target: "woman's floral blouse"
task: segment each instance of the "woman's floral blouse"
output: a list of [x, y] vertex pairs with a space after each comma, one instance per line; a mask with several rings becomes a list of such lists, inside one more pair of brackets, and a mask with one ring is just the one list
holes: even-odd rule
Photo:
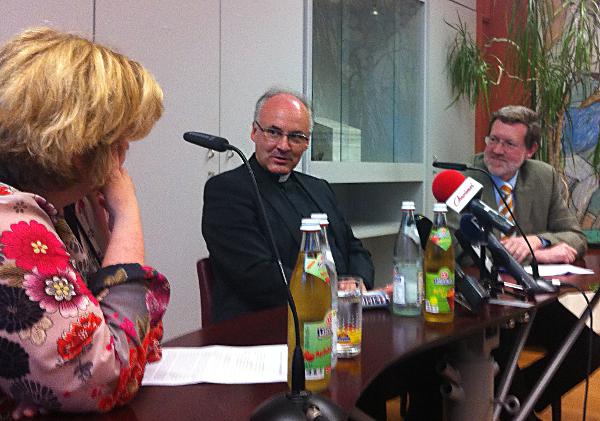
[[108, 234], [106, 214], [100, 204], [98, 196], [77, 202], [75, 211], [79, 232], [77, 237], [52, 205], [40, 196], [19, 191], [0, 182], [0, 390], [17, 401], [27, 401], [39, 407], [59, 411], [106, 411], [131, 399], [139, 389], [146, 363], [160, 359], [160, 340], [162, 336], [162, 318], [169, 300], [169, 284], [165, 277], [152, 268], [127, 263], [101, 268], [100, 263]]

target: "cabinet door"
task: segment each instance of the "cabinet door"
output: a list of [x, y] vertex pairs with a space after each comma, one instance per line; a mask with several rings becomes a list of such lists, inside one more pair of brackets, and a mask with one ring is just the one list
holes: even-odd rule
[[208, 176], [218, 171], [218, 154], [212, 155], [209, 151], [183, 141], [182, 134], [190, 130], [219, 134], [219, 0], [186, 0], [175, 3], [158, 0], [96, 0], [96, 40], [107, 44], [141, 63], [154, 74], [164, 91], [164, 114], [148, 137], [131, 145], [126, 165], [135, 181], [143, 219], [148, 263], [169, 276], [173, 284], [171, 305], [165, 320], [165, 331], [169, 337], [198, 328], [200, 309], [195, 261], [208, 254], [200, 231], [203, 189]]
[[[286, 87], [301, 92], [306, 88], [303, 79], [304, 69], [303, 50], [304, 24], [304, 1], [294, 0], [261, 0], [255, 1], [221, 0], [221, 80], [220, 84], [221, 104], [221, 134], [250, 157], [255, 148], [250, 138], [255, 102], [263, 92], [274, 85]], [[237, 167], [241, 162], [238, 157], [230, 154], [222, 154], [221, 172]]]
[[93, 0], [83, 0], [75, 2], [71, 0], [1, 0], [0, 5], [0, 16], [2, 16], [2, 23], [0, 27], [0, 44], [25, 29], [34, 26], [49, 26], [60, 30], [76, 32], [87, 37], [91, 37], [93, 30]]

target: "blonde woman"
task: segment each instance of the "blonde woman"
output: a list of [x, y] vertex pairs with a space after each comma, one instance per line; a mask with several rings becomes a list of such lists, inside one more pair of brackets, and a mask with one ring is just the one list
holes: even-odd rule
[[107, 48], [75, 35], [44, 28], [25, 30], [0, 48], [0, 390], [15, 402], [12, 415], [15, 419], [51, 411], [107, 411], [130, 400], [138, 390], [146, 363], [160, 358], [159, 340], [162, 336], [162, 317], [169, 299], [169, 285], [164, 276], [144, 264], [144, 246], [139, 211], [133, 183], [123, 165], [130, 141], [145, 137], [162, 114], [162, 91], [152, 76], [139, 64]]

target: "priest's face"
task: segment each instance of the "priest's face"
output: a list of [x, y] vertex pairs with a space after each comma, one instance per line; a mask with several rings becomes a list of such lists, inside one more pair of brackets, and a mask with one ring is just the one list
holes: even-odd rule
[[255, 145], [256, 159], [262, 167], [275, 174], [288, 174], [296, 167], [308, 145], [310, 134], [310, 123], [308, 110], [301, 101], [289, 94], [280, 94], [270, 98], [264, 103], [257, 120], [252, 124], [251, 138]]

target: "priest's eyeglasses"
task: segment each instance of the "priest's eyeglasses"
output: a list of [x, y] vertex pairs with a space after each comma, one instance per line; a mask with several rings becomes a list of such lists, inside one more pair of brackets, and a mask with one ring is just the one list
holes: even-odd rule
[[301, 132], [285, 132], [275, 127], [270, 127], [264, 128], [255, 120], [254, 122], [259, 129], [263, 132], [267, 140], [274, 143], [278, 143], [283, 137], [287, 137], [289, 145], [295, 146], [306, 145], [309, 141], [309, 136]]

